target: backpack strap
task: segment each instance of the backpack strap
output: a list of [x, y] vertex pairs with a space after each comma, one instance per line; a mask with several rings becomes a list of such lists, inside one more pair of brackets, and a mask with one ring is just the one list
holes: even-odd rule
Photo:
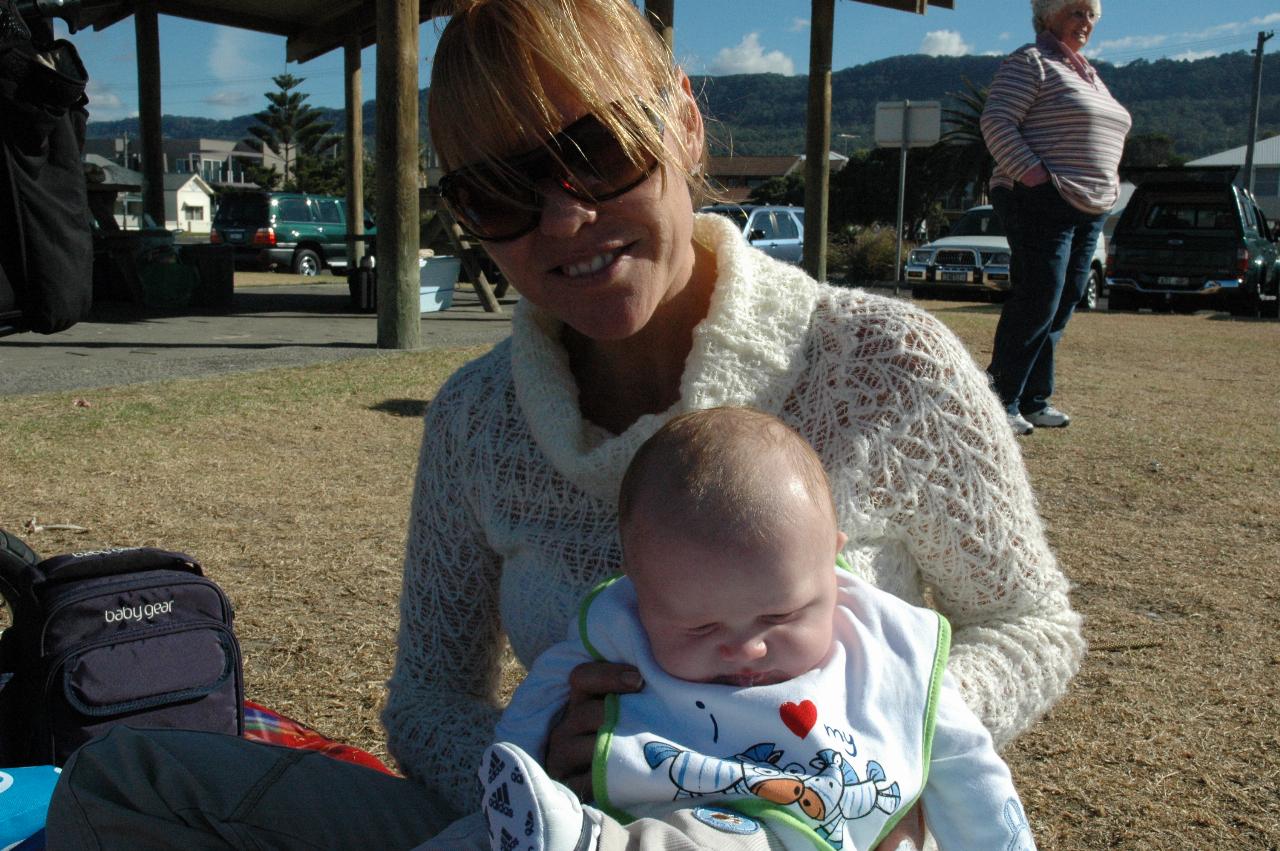
[[37, 566], [40, 560], [38, 555], [20, 538], [0, 528], [0, 596], [3, 596], [13, 613], [14, 623], [18, 621], [18, 612], [34, 602], [32, 590], [43, 574]]

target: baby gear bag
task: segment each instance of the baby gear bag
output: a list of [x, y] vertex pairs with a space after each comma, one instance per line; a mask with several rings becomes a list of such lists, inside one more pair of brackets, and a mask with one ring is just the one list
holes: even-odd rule
[[63, 763], [77, 747], [119, 722], [141, 728], [178, 728], [243, 735], [243, 678], [240, 651], [232, 629], [233, 609], [221, 588], [204, 576], [198, 562], [185, 554], [152, 548], [110, 549], [61, 555], [42, 560], [21, 540], [0, 529], [0, 589], [13, 620], [0, 636], [0, 767]]

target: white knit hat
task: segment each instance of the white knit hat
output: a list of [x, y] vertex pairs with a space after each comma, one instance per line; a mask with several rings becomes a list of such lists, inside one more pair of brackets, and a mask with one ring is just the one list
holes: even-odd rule
[[1088, 5], [1099, 19], [1102, 13], [1100, 0], [1030, 0], [1033, 14], [1033, 23], [1037, 31], [1047, 24], [1051, 18], [1064, 8], [1078, 4]]

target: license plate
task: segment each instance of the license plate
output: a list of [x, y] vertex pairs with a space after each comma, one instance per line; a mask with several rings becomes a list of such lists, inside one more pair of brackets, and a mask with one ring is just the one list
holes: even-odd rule
[[241, 230], [227, 230], [225, 233], [225, 237], [228, 242], [243, 242], [245, 239], [245, 231]]
[[1157, 276], [1157, 284], [1165, 286], [1186, 287], [1190, 282], [1190, 278], [1182, 276]]
[[969, 278], [968, 272], [964, 271], [941, 270], [940, 275], [940, 280], [947, 282], [968, 282]]

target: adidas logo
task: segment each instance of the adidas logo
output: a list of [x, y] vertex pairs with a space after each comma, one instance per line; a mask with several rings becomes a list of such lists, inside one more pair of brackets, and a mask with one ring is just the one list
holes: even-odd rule
[[519, 846], [519, 840], [506, 831], [505, 827], [501, 832], [499, 840], [501, 851], [513, 851]]
[[506, 784], [504, 783], [494, 791], [490, 797], [487, 805], [490, 809], [495, 810], [508, 818], [513, 817], [514, 812], [510, 804], [510, 798]]
[[492, 783], [497, 776], [505, 767], [505, 763], [494, 754], [490, 754], [490, 762], [488, 772], [487, 783]]

